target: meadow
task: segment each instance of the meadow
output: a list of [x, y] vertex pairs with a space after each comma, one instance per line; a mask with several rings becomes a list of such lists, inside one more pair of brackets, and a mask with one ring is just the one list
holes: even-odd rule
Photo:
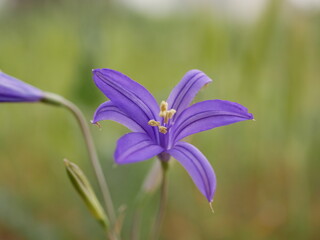
[[[108, 1], [69, 1], [31, 1], [26, 4], [19, 4], [0, 11], [0, 69], [43, 90], [58, 93], [76, 103], [83, 110], [89, 125], [96, 107], [107, 99], [93, 84], [91, 70], [95, 68], [109, 68], [119, 70], [145, 86], [160, 101], [166, 99], [171, 90], [189, 69], [200, 69], [213, 79], [212, 83], [197, 95], [196, 101], [219, 99], [234, 101], [246, 106], [254, 116], [256, 121], [247, 121], [197, 134], [188, 140], [199, 148], [211, 162], [217, 176], [218, 185], [213, 204], [214, 214], [185, 171], [176, 161], [172, 159], [169, 173], [169, 193], [168, 204], [160, 239], [206, 240], [257, 239], [279, 240], [284, 239], [319, 239], [320, 235], [320, 148], [320, 110], [319, 103], [320, 81], [320, 11], [307, 12], [287, 6], [283, 1], [272, 1], [256, 21], [248, 24], [217, 16], [206, 8], [187, 14], [178, 14], [161, 18], [154, 18], [133, 12], [119, 4]], [[104, 234], [72, 187], [67, 177], [62, 160], [66, 157], [75, 162], [85, 171], [98, 192], [97, 186], [80, 131], [71, 114], [64, 109], [38, 103], [30, 104], [16, 104], [9, 103], [0, 105], [0, 240], [103, 239]], [[118, 166], [114, 164], [113, 157], [116, 140], [129, 130], [116, 123], [110, 121], [102, 123], [102, 129], [90, 125], [104, 171], [109, 183], [116, 207], [124, 209], [123, 239], [129, 239], [136, 194], [155, 159], [133, 164]], [[142, 239], [146, 239], [159, 201], [159, 193], [155, 192], [148, 197], [143, 209]]]

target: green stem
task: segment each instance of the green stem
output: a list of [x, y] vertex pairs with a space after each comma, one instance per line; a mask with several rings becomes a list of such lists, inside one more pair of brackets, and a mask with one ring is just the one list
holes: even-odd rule
[[43, 102], [55, 105], [62, 106], [66, 107], [69, 111], [71, 111], [77, 120], [83, 134], [89, 155], [95, 174], [97, 178], [100, 189], [103, 196], [104, 201], [110, 222], [114, 224], [116, 220], [116, 217], [109, 189], [98, 158], [92, 137], [86, 120], [84, 116], [80, 110], [76, 105], [64, 98], [58, 95], [51, 93], [45, 93], [45, 98], [44, 96]]
[[160, 194], [160, 202], [158, 211], [154, 224], [152, 233], [152, 237], [149, 239], [158, 240], [160, 236], [160, 232], [162, 225], [164, 217], [167, 199], [167, 177], [168, 162], [162, 161], [161, 160], [162, 168], [162, 178]]
[[130, 240], [139, 240], [140, 238], [140, 231], [142, 218], [143, 208], [145, 206], [146, 202], [151, 195], [157, 190], [161, 183], [162, 173], [162, 169], [160, 161], [156, 160], [150, 169], [148, 173], [145, 178], [140, 190], [135, 200], [134, 209], [135, 209], [133, 217], [131, 232], [131, 236]]

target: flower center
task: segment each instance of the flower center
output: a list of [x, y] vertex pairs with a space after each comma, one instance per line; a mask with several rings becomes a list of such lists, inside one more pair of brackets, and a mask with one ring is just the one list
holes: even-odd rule
[[155, 127], [158, 127], [160, 133], [166, 134], [168, 130], [170, 119], [172, 119], [172, 118], [176, 112], [176, 111], [177, 110], [173, 109], [168, 110], [168, 104], [166, 101], [162, 101], [160, 105], [160, 109], [159, 116], [163, 118], [163, 127], [160, 122], [156, 121], [153, 119], [148, 122], [148, 125]]

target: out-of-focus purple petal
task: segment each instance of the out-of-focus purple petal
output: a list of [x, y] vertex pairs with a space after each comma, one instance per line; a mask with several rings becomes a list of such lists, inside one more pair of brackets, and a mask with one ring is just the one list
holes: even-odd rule
[[44, 95], [42, 91], [30, 85], [19, 80], [0, 71], [0, 102], [35, 102], [40, 101], [43, 97]]
[[136, 122], [126, 114], [117, 107], [110, 101], [108, 101], [103, 103], [97, 108], [93, 118], [92, 123], [96, 123], [103, 120], [111, 120], [119, 123], [125, 126], [134, 132], [145, 132], [143, 128]]
[[248, 112], [247, 108], [237, 103], [221, 100], [209, 100], [197, 103], [191, 106], [181, 113], [176, 120], [176, 121], [171, 130], [172, 137], [171, 138], [171, 144], [189, 135], [203, 131], [218, 127], [223, 126], [242, 121], [247, 120], [253, 119], [253, 115]]
[[119, 139], [117, 143], [117, 147], [114, 156], [116, 163], [120, 164], [124, 164], [137, 162], [141, 161], [146, 160], [155, 156], [163, 151], [162, 147], [154, 142], [147, 134], [143, 133], [128, 133]]
[[153, 139], [158, 141], [159, 135], [157, 129], [152, 127], [148, 125], [148, 121], [153, 119], [159, 122], [159, 107], [156, 101], [149, 91], [145, 89], [142, 85], [134, 81], [125, 75], [117, 71], [109, 69], [94, 69], [93, 72], [93, 77], [94, 81], [97, 86], [113, 103], [116, 106], [125, 113], [142, 127], [149, 135]]
[[179, 161], [181, 165], [185, 168], [200, 191], [208, 200], [210, 203], [213, 199], [213, 197], [216, 187], [216, 177], [212, 167], [206, 158], [197, 148], [190, 144], [185, 142], [178, 142], [174, 147], [167, 152], [172, 155], [175, 159]]
[[[171, 92], [167, 100], [169, 109], [174, 109], [178, 112], [176, 113], [181, 113], [183, 110], [189, 106], [193, 99], [201, 88], [212, 81], [208, 76], [201, 71], [199, 70], [189, 70], [182, 79], [175, 87]], [[176, 116], [173, 118], [176, 118], [177, 114]]]

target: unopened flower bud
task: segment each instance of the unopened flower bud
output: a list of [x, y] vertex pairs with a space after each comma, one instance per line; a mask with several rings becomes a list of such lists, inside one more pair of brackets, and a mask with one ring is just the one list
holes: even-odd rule
[[26, 83], [6, 74], [0, 71], [0, 102], [37, 102], [41, 100], [44, 96], [44, 94], [41, 90]]
[[99, 222], [99, 223], [103, 225], [103, 227], [108, 228], [109, 224], [109, 223], [108, 219], [95, 194], [87, 178], [79, 167], [75, 164], [71, 162], [66, 159], [64, 159], [64, 161], [69, 179], [70, 179], [74, 187], [84, 201], [88, 208], [92, 214]]

